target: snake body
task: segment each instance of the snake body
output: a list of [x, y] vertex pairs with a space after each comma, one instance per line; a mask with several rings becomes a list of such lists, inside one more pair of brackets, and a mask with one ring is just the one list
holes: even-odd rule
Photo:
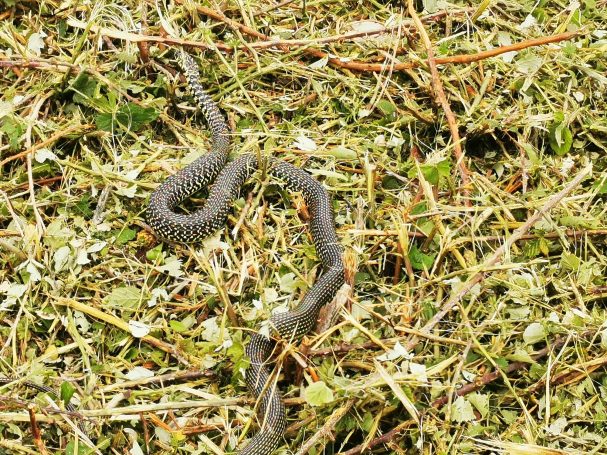
[[[8, 385], [13, 383], [20, 384], [28, 388], [36, 390], [43, 393], [47, 393], [49, 395], [55, 400], [60, 400], [60, 395], [55, 390], [47, 386], [35, 383], [31, 381], [23, 380], [18, 378], [4, 377], [0, 377], [0, 386]], [[72, 413], [76, 413], [77, 411], [76, 407], [69, 402], [65, 402], [65, 411]], [[86, 430], [82, 422], [79, 422], [78, 425], [81, 431], [86, 435]]]
[[[182, 51], [178, 59], [191, 92], [207, 121], [212, 137], [211, 151], [167, 179], [151, 195], [146, 217], [151, 228], [161, 237], [168, 240], [186, 243], [200, 241], [224, 225], [231, 203], [244, 183], [259, 166], [258, 157], [248, 154], [227, 163], [230, 142], [226, 123], [216, 104], [202, 87], [197, 65], [191, 56]], [[301, 192], [310, 212], [309, 227], [317, 254], [324, 267], [323, 275], [306, 294], [299, 306], [289, 312], [272, 315], [270, 325], [280, 337], [289, 340], [298, 339], [312, 329], [322, 306], [331, 301], [344, 281], [344, 267], [342, 259], [342, 249], [337, 239], [329, 196], [322, 185], [303, 170], [283, 161], [271, 160], [269, 164], [270, 173], [285, 182], [288, 189], [295, 192]], [[249, 390], [258, 400], [258, 412], [261, 428], [240, 453], [244, 455], [268, 455], [280, 445], [287, 424], [285, 408], [280, 393], [274, 385], [267, 365], [274, 349], [274, 341], [260, 333], [254, 333], [245, 350], [250, 359], [250, 365], [245, 374], [245, 381]], [[203, 208], [189, 214], [176, 213], [175, 208], [182, 201], [200, 189], [211, 185], [208, 198]]]

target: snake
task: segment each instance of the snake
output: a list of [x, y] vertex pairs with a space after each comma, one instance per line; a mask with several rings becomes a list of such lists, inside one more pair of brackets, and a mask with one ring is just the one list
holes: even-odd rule
[[[264, 164], [255, 154], [243, 154], [229, 162], [230, 132], [221, 111], [201, 83], [199, 70], [194, 58], [183, 50], [179, 50], [177, 59], [190, 91], [205, 119], [211, 134], [210, 150], [190, 164], [164, 180], [152, 193], [146, 212], [146, 219], [153, 232], [162, 239], [179, 243], [199, 242], [225, 225], [232, 202], [247, 179]], [[330, 197], [322, 184], [304, 170], [289, 163], [275, 158], [265, 160], [269, 174], [283, 182], [290, 191], [301, 193], [309, 212], [308, 226], [317, 255], [323, 267], [323, 272], [296, 307], [289, 311], [272, 315], [269, 324], [274, 334], [285, 340], [298, 340], [312, 329], [318, 318], [320, 309], [333, 299], [345, 280], [343, 249], [338, 241]], [[286, 411], [281, 394], [274, 382], [269, 365], [276, 343], [274, 339], [258, 330], [252, 334], [244, 351], [251, 361], [245, 373], [245, 382], [249, 391], [257, 399], [257, 413], [261, 428], [239, 453], [243, 455], [266, 455], [271, 453], [281, 444], [287, 425]], [[208, 188], [208, 196], [203, 206], [190, 213], [183, 213], [176, 210], [180, 203], [203, 188]]]
[[[0, 386], [11, 385], [9, 384], [18, 383], [25, 387], [36, 390], [40, 392], [45, 393], [49, 395], [55, 400], [59, 400], [60, 396], [55, 390], [50, 387], [30, 381], [17, 378], [13, 377], [0, 377]], [[74, 414], [78, 412], [75, 406], [69, 402], [66, 402], [64, 406], [66, 411]], [[78, 424], [81, 431], [86, 435], [86, 430], [84, 426], [81, 421]]]

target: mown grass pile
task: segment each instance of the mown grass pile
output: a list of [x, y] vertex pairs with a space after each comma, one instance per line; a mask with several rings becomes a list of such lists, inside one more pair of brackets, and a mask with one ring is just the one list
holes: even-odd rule
[[[269, 155], [297, 164], [322, 181], [333, 198], [338, 233], [345, 248], [349, 285], [321, 317], [319, 330], [299, 344], [285, 344], [277, 360], [290, 421], [283, 452], [358, 453], [366, 449], [397, 453], [607, 453], [606, 221], [607, 167], [607, 4], [602, 0], [584, 2], [488, 1], [478, 6], [427, 0], [416, 4], [424, 29], [418, 29], [401, 2], [311, 1], [194, 3], [35, 1], [0, 1], [0, 373], [53, 386], [78, 405], [96, 449], [87, 448], [68, 421], [78, 423], [78, 415], [54, 414], [48, 398], [12, 385], [0, 389], [0, 453], [231, 453], [257, 430], [258, 421], [243, 381], [246, 339], [275, 311], [297, 303], [321, 271], [306, 227], [303, 200], [260, 172], [243, 189], [226, 227], [200, 245], [182, 246], [162, 243], [145, 230], [144, 210], [151, 191], [167, 176], [206, 152], [208, 131], [178, 75], [172, 50], [184, 45], [201, 65], [203, 83], [226, 115], [233, 132], [233, 152]], [[437, 60], [464, 54], [478, 58], [439, 65], [438, 82], [428, 67], [423, 34], [429, 37]], [[437, 97], [439, 83], [449, 103], [465, 155], [459, 163], [445, 112]], [[489, 57], [478, 53], [523, 42], [517, 50]], [[183, 205], [187, 211], [204, 202], [202, 193]], [[527, 42], [558, 35], [552, 42]]]

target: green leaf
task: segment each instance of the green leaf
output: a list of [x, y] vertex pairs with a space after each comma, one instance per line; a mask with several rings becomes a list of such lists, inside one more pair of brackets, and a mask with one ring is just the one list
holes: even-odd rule
[[581, 265], [581, 261], [576, 255], [572, 253], [564, 252], [561, 257], [561, 265], [565, 270], [570, 271], [578, 271]]
[[355, 160], [359, 157], [357, 152], [346, 147], [342, 145], [338, 145], [338, 146], [331, 148], [325, 150], [325, 153], [334, 157], [341, 160]]
[[377, 108], [382, 112], [385, 117], [393, 115], [396, 111], [396, 106], [388, 100], [382, 99], [380, 100], [379, 100], [377, 104]]
[[[22, 124], [13, 117], [11, 116], [7, 116], [2, 119], [0, 127], [0, 133], [5, 133], [8, 137], [8, 142], [10, 145], [11, 150], [15, 150], [19, 149], [21, 141], [20, 140], [23, 135], [25, 130]], [[2, 138], [3, 134], [0, 134], [0, 139]], [[3, 140], [0, 140], [0, 144], [4, 142]]]
[[517, 420], [519, 416], [517, 412], [505, 409], [501, 409], [500, 412], [504, 418], [504, 422], [509, 425], [513, 423]]
[[535, 363], [535, 362], [528, 352], [523, 349], [519, 348], [516, 348], [514, 354], [512, 354], [507, 356], [507, 359], [513, 361], [522, 362], [531, 364]]
[[146, 258], [151, 261], [155, 261], [159, 258], [162, 257], [162, 244], [158, 244], [157, 246], [152, 249], [148, 250], [146, 253]]
[[60, 397], [62, 401], [67, 405], [70, 401], [74, 393], [75, 393], [75, 389], [71, 384], [67, 382], [63, 382], [61, 385], [60, 392]]
[[413, 268], [417, 270], [426, 270], [432, 267], [437, 254], [432, 254], [428, 255], [423, 253], [413, 244], [408, 254], [409, 259]]
[[90, 218], [93, 214], [94, 213], [90, 206], [90, 194], [86, 193], [75, 205], [75, 206], [78, 210], [86, 219]]
[[477, 392], [471, 394], [467, 396], [468, 400], [481, 415], [484, 419], [488, 415], [489, 411], [489, 395], [483, 394]]
[[502, 357], [500, 357], [495, 359], [495, 363], [500, 369], [504, 370], [508, 367], [509, 363], [508, 360]]
[[319, 381], [311, 384], [305, 389], [304, 396], [307, 403], [313, 406], [320, 406], [325, 404], [330, 403], [334, 400], [333, 392], [323, 381]]
[[183, 322], [175, 320], [171, 320], [169, 323], [170, 326], [175, 332], [180, 333], [187, 332], [188, 328]]
[[564, 120], [564, 115], [558, 111], [554, 116], [554, 121], [549, 128], [549, 143], [552, 150], [558, 155], [563, 155], [570, 151], [573, 142], [573, 138], [572, 134]]
[[279, 282], [279, 286], [281, 291], [285, 293], [291, 293], [295, 292], [299, 288], [303, 288], [304, 284], [301, 279], [297, 278], [294, 273], [290, 272], [281, 276]]
[[597, 194], [606, 194], [607, 192], [607, 175], [600, 176], [602, 177], [596, 179], [592, 186], [593, 190], [597, 191]]
[[432, 301], [424, 300], [426, 301], [422, 302], [421, 309], [421, 314], [424, 321], [428, 321], [435, 315], [437, 311], [436, 307]]
[[438, 163], [437, 163], [436, 167], [438, 171], [439, 175], [439, 177], [446, 177], [450, 176], [451, 172], [451, 165], [450, 161], [446, 159]]
[[135, 238], [137, 233], [133, 230], [129, 228], [125, 228], [118, 233], [115, 243], [118, 245], [122, 245], [127, 243]]
[[598, 228], [600, 225], [598, 220], [593, 219], [589, 217], [581, 216], [567, 215], [569, 216], [564, 216], [559, 219], [560, 224], [567, 227], [578, 228], [590, 228], [588, 229]]
[[[433, 185], [439, 185], [442, 178], [449, 177], [451, 172], [451, 164], [449, 160], [443, 160], [435, 164], [424, 164], [420, 166], [421, 171], [424, 178], [426, 180]], [[409, 170], [408, 175], [409, 178], [415, 178], [417, 175], [417, 169], [414, 167]]]
[[434, 185], [438, 185], [440, 176], [437, 167], [433, 165], [423, 165], [420, 167], [422, 173], [424, 177], [430, 184]]
[[93, 451], [95, 450], [87, 448], [81, 441], [78, 445], [78, 449], [76, 451], [75, 444], [72, 440], [66, 445], [65, 450], [65, 455], [87, 455], [95, 452]]
[[91, 78], [88, 74], [83, 72], [79, 74], [70, 87], [71, 90], [75, 92], [73, 96], [74, 102], [85, 105], [89, 106], [93, 104], [92, 102], [97, 92], [97, 81], [93, 78]]
[[132, 286], [124, 286], [117, 288], [113, 289], [111, 293], [104, 298], [104, 301], [111, 306], [123, 308], [135, 308], [138, 304], [141, 298], [141, 292], [139, 289]]
[[110, 132], [115, 132], [118, 126], [128, 131], [136, 132], [156, 119], [159, 115], [153, 107], [142, 107], [130, 102], [119, 107], [118, 111], [114, 113], [106, 113], [98, 114], [95, 119], [96, 124], [99, 129]]
[[428, 210], [427, 203], [425, 202], [421, 202], [417, 204], [411, 209], [411, 215], [419, 215], [424, 213]]
[[524, 55], [515, 62], [515, 66], [517, 70], [521, 73], [528, 75], [533, 74], [539, 70], [543, 62], [542, 58], [531, 53], [526, 53], [528, 54]]
[[464, 397], [460, 396], [455, 401], [452, 406], [452, 416], [455, 421], [460, 423], [475, 420], [474, 412], [471, 404]]

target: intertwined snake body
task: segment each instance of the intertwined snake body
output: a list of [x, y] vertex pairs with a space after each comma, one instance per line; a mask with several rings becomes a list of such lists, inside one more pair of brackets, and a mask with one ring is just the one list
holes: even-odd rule
[[[212, 134], [212, 145], [210, 151], [182, 170], [166, 179], [152, 194], [147, 212], [147, 222], [159, 236], [168, 240], [188, 243], [199, 241], [224, 225], [232, 201], [245, 181], [260, 166], [255, 155], [243, 155], [228, 164], [229, 144], [228, 128], [219, 109], [202, 87], [196, 62], [187, 53], [180, 52], [179, 62], [188, 82], [189, 87], [206, 119]], [[271, 160], [269, 164], [270, 173], [282, 180], [290, 190], [302, 193], [310, 213], [309, 227], [318, 256], [324, 267], [323, 275], [307, 293], [299, 306], [288, 312], [273, 315], [270, 319], [271, 327], [283, 338], [289, 340], [297, 339], [311, 330], [322, 306], [331, 301], [344, 281], [344, 267], [342, 257], [342, 249], [337, 239], [330, 199], [324, 187], [304, 171], [286, 162]], [[246, 349], [251, 362], [245, 376], [246, 383], [250, 391], [259, 401], [260, 430], [242, 451], [243, 455], [269, 455], [281, 442], [287, 425], [285, 408], [280, 394], [276, 389], [267, 365], [272, 354], [275, 342], [259, 332], [251, 337]], [[203, 208], [190, 214], [175, 213], [175, 209], [178, 204], [193, 193], [212, 184], [207, 201]]]

